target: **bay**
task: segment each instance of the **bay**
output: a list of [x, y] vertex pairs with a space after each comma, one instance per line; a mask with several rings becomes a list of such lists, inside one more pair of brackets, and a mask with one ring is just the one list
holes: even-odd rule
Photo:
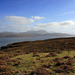
[[0, 47], [3, 46], [7, 46], [5, 45], [17, 42], [28, 41], [43, 40], [48, 39], [57, 38], [61, 36], [52, 37], [50, 36], [41, 36], [39, 37], [0, 37]]

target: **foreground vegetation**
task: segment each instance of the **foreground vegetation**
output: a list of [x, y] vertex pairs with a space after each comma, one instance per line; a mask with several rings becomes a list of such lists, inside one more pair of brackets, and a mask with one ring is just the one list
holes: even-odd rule
[[11, 44], [10, 44], [6, 46], [1, 47], [0, 54], [0, 75], [36, 75], [34, 74], [39, 75], [75, 75], [75, 38], [60, 38], [56, 39], [51, 39], [40, 41], [42, 40], [34, 41], [28, 41], [22, 42]]

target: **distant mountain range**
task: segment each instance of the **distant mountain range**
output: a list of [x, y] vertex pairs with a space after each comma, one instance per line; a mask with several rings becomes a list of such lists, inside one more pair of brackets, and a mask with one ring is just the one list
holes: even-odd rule
[[0, 32], [0, 37], [29, 37], [42, 36], [72, 36], [70, 34], [60, 33], [48, 33], [48, 32], [44, 30], [40, 30], [36, 31], [30, 30], [32, 31], [22, 32], [18, 33], [12, 32]]

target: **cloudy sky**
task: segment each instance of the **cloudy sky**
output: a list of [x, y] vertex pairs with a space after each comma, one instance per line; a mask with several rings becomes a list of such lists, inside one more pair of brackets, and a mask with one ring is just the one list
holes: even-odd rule
[[45, 30], [49, 32], [57, 32], [64, 33], [75, 34], [75, 0], [0, 0], [0, 32], [6, 31], [11, 32], [23, 32], [33, 30]]

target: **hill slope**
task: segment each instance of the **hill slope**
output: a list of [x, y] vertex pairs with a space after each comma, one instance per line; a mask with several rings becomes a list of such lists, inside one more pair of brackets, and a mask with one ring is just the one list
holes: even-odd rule
[[36, 74], [41, 75], [75, 75], [75, 37], [71, 37], [73, 38], [61, 38], [53, 39], [43, 40], [31, 41], [19, 42], [11, 44], [10, 44], [6, 46], [1, 47], [0, 52], [0, 74], [3, 75], [33, 75], [35, 74], [38, 75]]
[[57, 51], [69, 50], [74, 49], [75, 51], [75, 37], [71, 38], [73, 37], [69, 38], [62, 38], [52, 39], [44, 40], [30, 41], [21, 42], [10, 44], [6, 46], [1, 47], [1, 50], [6, 51], [12, 51], [10, 52], [14, 51], [18, 50], [18, 49], [23, 51], [20, 52], [24, 51], [24, 53], [27, 52], [44, 52]]

